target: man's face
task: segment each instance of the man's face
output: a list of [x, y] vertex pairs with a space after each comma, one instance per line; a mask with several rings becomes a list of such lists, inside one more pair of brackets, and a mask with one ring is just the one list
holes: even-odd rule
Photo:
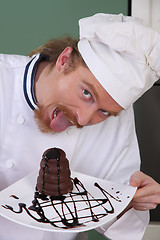
[[105, 120], [112, 115], [116, 116], [122, 109], [111, 97], [104, 89], [92, 74], [89, 69], [85, 67], [80, 65], [75, 70], [70, 72], [66, 74], [62, 71], [57, 71], [56, 67], [48, 73], [47, 71], [43, 73], [37, 83], [37, 90], [39, 106], [39, 110], [35, 110], [35, 117], [37, 121], [39, 127], [42, 132], [60, 132], [66, 130], [69, 126], [76, 125], [77, 127], [81, 127], [99, 123]]

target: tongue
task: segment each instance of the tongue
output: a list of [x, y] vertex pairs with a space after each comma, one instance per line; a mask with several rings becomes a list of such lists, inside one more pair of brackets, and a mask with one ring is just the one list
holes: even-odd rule
[[60, 132], [65, 130], [70, 126], [72, 125], [70, 121], [67, 120], [63, 114], [64, 113], [60, 111], [56, 117], [52, 119], [52, 121], [50, 123], [50, 127], [56, 132]]

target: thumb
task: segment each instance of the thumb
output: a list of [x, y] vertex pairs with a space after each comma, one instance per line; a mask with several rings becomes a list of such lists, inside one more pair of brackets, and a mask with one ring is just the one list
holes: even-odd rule
[[143, 182], [145, 178], [145, 174], [140, 171], [135, 171], [137, 172], [133, 173], [130, 179], [130, 185], [134, 187], [141, 187], [142, 186], [142, 182]]

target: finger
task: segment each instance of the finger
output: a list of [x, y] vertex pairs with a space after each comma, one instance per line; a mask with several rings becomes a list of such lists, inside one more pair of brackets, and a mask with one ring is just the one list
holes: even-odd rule
[[150, 183], [145, 186], [142, 187], [137, 190], [134, 196], [135, 200], [136, 198], [149, 197], [154, 195], [158, 197], [155, 198], [158, 198], [158, 202], [160, 203], [160, 185], [158, 183], [154, 182], [152, 183]]
[[159, 204], [160, 198], [156, 195], [152, 195], [152, 196], [139, 198], [135, 198], [132, 200], [133, 202], [138, 204], [139, 203], [147, 204], [148, 203]]
[[133, 174], [132, 175], [130, 179], [130, 185], [134, 187], [138, 187], [142, 186], [142, 182], [144, 184], [145, 181], [149, 178], [151, 178], [145, 174], [144, 173], [140, 171], [137, 171]]
[[132, 205], [135, 210], [143, 211], [152, 210], [156, 208], [157, 206], [158, 205], [154, 203], [150, 204], [152, 203], [145, 203], [147, 204], [141, 203], [133, 203]]

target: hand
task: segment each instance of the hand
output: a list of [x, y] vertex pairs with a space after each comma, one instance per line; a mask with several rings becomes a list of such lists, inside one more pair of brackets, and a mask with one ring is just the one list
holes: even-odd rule
[[130, 181], [130, 185], [138, 188], [134, 197], [132, 201], [132, 205], [134, 209], [141, 211], [145, 211], [151, 209], [155, 209], [160, 202], [160, 184], [157, 183], [154, 179], [147, 175], [142, 172], [138, 171], [131, 176]]

